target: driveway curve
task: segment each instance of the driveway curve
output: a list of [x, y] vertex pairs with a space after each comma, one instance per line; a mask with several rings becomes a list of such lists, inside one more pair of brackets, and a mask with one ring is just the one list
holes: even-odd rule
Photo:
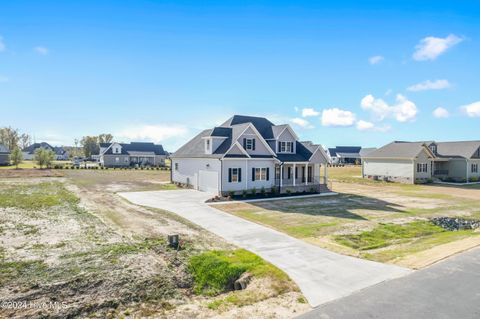
[[357, 291], [384, 281], [403, 276], [411, 272], [409, 269], [360, 259], [335, 253], [307, 243], [277, 231], [226, 213], [208, 205], [204, 202], [210, 197], [208, 194], [193, 190], [171, 190], [167, 191], [157, 191], [118, 193], [118, 194], [134, 204], [167, 210], [185, 218], [232, 243], [255, 253], [284, 271], [294, 280], [312, 307], [352, 294]]

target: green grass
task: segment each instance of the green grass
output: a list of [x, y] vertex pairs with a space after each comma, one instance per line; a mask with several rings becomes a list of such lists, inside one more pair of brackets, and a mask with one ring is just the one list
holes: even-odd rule
[[435, 225], [428, 221], [416, 221], [404, 225], [392, 224], [381, 224], [372, 230], [370, 231], [365, 231], [359, 234], [339, 235], [334, 237], [337, 242], [348, 247], [360, 250], [369, 250], [388, 246], [400, 242], [398, 241], [424, 237], [439, 233], [446, 232], [443, 228]]
[[232, 290], [234, 281], [240, 277], [243, 273], [247, 272], [251, 273], [254, 277], [269, 277], [277, 282], [276, 290], [279, 294], [291, 286], [289, 278], [285, 273], [256, 255], [243, 249], [238, 249], [231, 251], [210, 251], [191, 257], [189, 263], [188, 267], [194, 279], [194, 292], [198, 294], [213, 296]]
[[7, 282], [11, 280], [26, 276], [31, 277], [35, 277], [39, 276], [44, 273], [47, 269], [47, 265], [42, 261], [37, 260], [29, 261], [7, 261], [2, 258], [0, 260], [0, 286]]
[[72, 205], [76, 205], [79, 200], [76, 196], [65, 188], [64, 185], [58, 182], [44, 182], [36, 184], [12, 185], [4, 185], [0, 186], [0, 207], [11, 207], [28, 210], [38, 210], [66, 204]]
[[[17, 166], [20, 169], [28, 169], [39, 168], [38, 164], [34, 161], [29, 160], [25, 160]], [[70, 167], [71, 163], [70, 161], [53, 161], [52, 164], [52, 166], [57, 165], [63, 165], [61, 166], [69, 165]], [[0, 166], [0, 170], [16, 169], [16, 166], [12, 165], [13, 166]]]

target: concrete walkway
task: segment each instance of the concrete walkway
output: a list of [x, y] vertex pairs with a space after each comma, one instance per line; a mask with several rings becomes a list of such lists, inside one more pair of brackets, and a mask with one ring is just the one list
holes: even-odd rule
[[118, 194], [135, 204], [162, 209], [175, 213], [187, 219], [234, 244], [255, 253], [284, 271], [296, 282], [311, 306], [316, 306], [351, 294], [356, 291], [384, 281], [408, 274], [410, 270], [400, 267], [373, 262], [337, 254], [294, 238], [274, 230], [229, 214], [216, 209], [204, 203], [211, 195], [193, 190], [172, 190], [170, 191], [160, 191], [120, 193]]

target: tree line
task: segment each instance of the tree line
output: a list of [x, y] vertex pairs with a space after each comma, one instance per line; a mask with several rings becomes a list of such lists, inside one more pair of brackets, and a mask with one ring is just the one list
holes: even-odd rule
[[[10, 157], [11, 163], [17, 167], [23, 160], [23, 155], [22, 150], [32, 145], [32, 139], [30, 135], [26, 133], [22, 133], [17, 129], [10, 127], [0, 127], [0, 144], [2, 144], [11, 152]], [[64, 147], [71, 158], [83, 156], [90, 159], [92, 155], [99, 154], [100, 144], [107, 143], [111, 143], [113, 140], [113, 135], [109, 133], [104, 133], [97, 136], [85, 136], [80, 139], [74, 139], [74, 147]], [[55, 154], [52, 150], [40, 149], [42, 148], [36, 150], [34, 158], [40, 168], [49, 167], [55, 158]]]

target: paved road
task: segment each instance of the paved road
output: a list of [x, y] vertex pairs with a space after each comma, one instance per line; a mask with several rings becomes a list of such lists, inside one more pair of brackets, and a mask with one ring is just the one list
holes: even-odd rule
[[408, 274], [410, 271], [404, 268], [377, 263], [337, 254], [294, 238], [266, 227], [223, 212], [207, 205], [203, 202], [211, 196], [204, 193], [192, 190], [173, 190], [165, 191], [119, 193], [126, 199], [135, 204], [168, 210], [177, 214], [224, 238], [229, 242], [253, 252], [285, 271], [297, 284], [312, 307], [347, 295], [380, 282]]
[[467, 252], [450, 258], [423, 270], [418, 271], [410, 275], [374, 286], [352, 295], [323, 305], [304, 315], [298, 319], [357, 319], [372, 318], [405, 319], [416, 318], [455, 319], [459, 318], [466, 319], [480, 319], [480, 247]]

